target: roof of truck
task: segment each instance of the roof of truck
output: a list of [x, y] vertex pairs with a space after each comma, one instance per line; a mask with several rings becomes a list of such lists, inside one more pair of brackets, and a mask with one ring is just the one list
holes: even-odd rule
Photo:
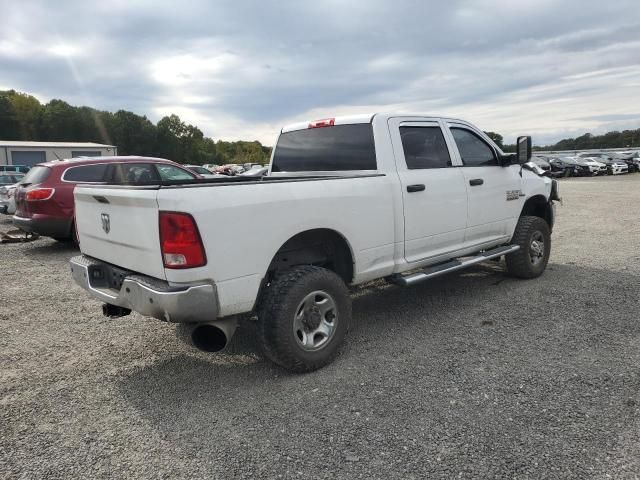
[[368, 113], [329, 117], [298, 122], [287, 125], [282, 128], [281, 133], [310, 128], [312, 124], [317, 124], [321, 122], [332, 122], [323, 126], [365, 123], [370, 123], [376, 116], [388, 118], [399, 117], [435, 118], [456, 121], [464, 123], [469, 123], [463, 120], [446, 116], [430, 114], [410, 112], [375, 112]]

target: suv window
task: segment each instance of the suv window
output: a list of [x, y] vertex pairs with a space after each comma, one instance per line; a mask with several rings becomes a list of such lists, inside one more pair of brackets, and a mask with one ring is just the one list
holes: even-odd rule
[[111, 177], [111, 182], [116, 184], [129, 183], [150, 183], [158, 181], [158, 177], [153, 164], [133, 163], [123, 163], [115, 165]]
[[67, 169], [62, 178], [64, 181], [75, 182], [100, 182], [104, 181], [108, 164], [98, 164], [96, 165], [87, 165], [75, 167]]
[[279, 137], [274, 154], [272, 168], [273, 172], [337, 171], [364, 170], [377, 170], [372, 124], [366, 124], [352, 124], [306, 129], [283, 133]]
[[493, 149], [487, 143], [474, 133], [466, 129], [453, 127], [451, 130], [463, 162], [464, 166], [499, 166]]
[[26, 174], [21, 183], [26, 184], [39, 184], [43, 182], [47, 179], [51, 172], [51, 168], [44, 166], [35, 166]]
[[196, 178], [195, 175], [187, 171], [172, 165], [164, 164], [155, 164], [161, 179], [164, 181], [189, 180]]
[[450, 167], [452, 165], [448, 149], [440, 127], [400, 126], [400, 132], [406, 163], [408, 169], [419, 169], [442, 168]]

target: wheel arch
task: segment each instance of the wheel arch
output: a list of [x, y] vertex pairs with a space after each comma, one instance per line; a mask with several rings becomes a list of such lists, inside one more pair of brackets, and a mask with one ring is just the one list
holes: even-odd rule
[[276, 272], [289, 269], [294, 266], [307, 264], [321, 266], [335, 272], [349, 285], [353, 280], [355, 269], [355, 258], [352, 247], [344, 235], [334, 229], [326, 228], [317, 228], [303, 231], [296, 234], [283, 243], [273, 256], [265, 277], [268, 281]]
[[551, 202], [550, 203], [544, 195], [538, 194], [527, 199], [521, 211], [520, 216], [534, 216], [542, 218], [549, 225], [549, 229], [552, 230], [554, 222], [554, 214]]
[[273, 256], [265, 274], [261, 282], [254, 306], [254, 311], [261, 305], [265, 290], [278, 273], [299, 265], [312, 265], [321, 266], [335, 272], [348, 285], [353, 281], [355, 270], [355, 257], [352, 247], [344, 235], [334, 229], [326, 228], [315, 228], [306, 230], [295, 234], [283, 243]]

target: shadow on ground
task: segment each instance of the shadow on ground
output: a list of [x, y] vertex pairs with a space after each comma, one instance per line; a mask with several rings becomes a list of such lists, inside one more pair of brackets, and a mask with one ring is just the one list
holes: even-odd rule
[[[197, 405], [207, 410], [256, 390], [264, 394], [283, 382], [291, 386], [308, 382], [339, 382], [344, 374], [360, 376], [365, 369], [376, 377], [390, 365], [416, 371], [430, 368], [437, 372], [446, 366], [469, 373], [476, 369], [475, 361], [481, 357], [506, 355], [510, 360], [509, 373], [526, 372], [528, 368], [544, 368], [545, 362], [563, 361], [582, 353], [575, 344], [605, 346], [605, 337], [638, 335], [640, 327], [626, 315], [611, 318], [611, 307], [625, 301], [637, 302], [638, 276], [566, 265], [551, 265], [541, 280], [523, 281], [506, 277], [499, 264], [485, 264], [463, 273], [451, 275], [409, 288], [377, 284], [358, 290], [354, 297], [354, 317], [345, 346], [335, 363], [318, 372], [305, 375], [292, 375], [262, 359], [256, 340], [254, 323], [248, 319], [242, 322], [230, 347], [230, 354], [185, 353], [142, 369], [120, 379], [120, 390], [144, 415], [160, 419], [157, 409], [172, 416], [185, 416], [185, 405], [190, 405], [189, 415], [196, 414]], [[600, 347], [600, 358], [606, 357], [605, 349]]]

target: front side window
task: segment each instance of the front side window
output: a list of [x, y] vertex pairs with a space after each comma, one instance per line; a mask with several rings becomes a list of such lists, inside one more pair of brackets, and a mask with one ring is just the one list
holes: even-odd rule
[[161, 179], [164, 181], [191, 180], [195, 178], [195, 175], [187, 171], [172, 165], [164, 164], [157, 164], [156, 166]]
[[107, 165], [108, 164], [99, 164], [97, 165], [88, 165], [69, 168], [65, 173], [63, 177], [63, 180], [71, 182], [100, 182], [104, 181]]
[[275, 149], [272, 166], [272, 172], [348, 171], [365, 170], [377, 170], [372, 124], [365, 124], [351, 124], [305, 129], [282, 133], [279, 138]]
[[452, 166], [448, 149], [440, 127], [400, 126], [400, 132], [406, 163], [408, 169], [421, 169], [444, 168]]
[[492, 148], [483, 140], [477, 135], [469, 130], [461, 128], [450, 128], [454, 138], [464, 166], [470, 166], [474, 167], [481, 166], [498, 166], [498, 162]]

